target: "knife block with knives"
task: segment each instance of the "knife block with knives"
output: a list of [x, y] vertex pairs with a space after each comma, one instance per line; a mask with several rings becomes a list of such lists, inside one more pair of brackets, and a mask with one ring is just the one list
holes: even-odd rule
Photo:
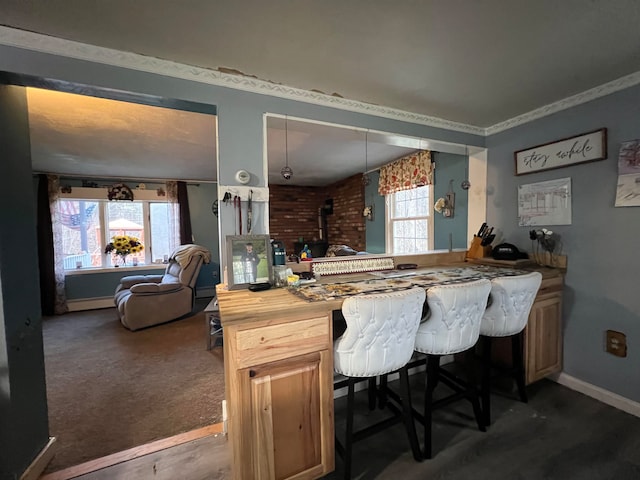
[[481, 245], [483, 239], [475, 235], [472, 240], [471, 244], [466, 254], [466, 258], [480, 258], [489, 257], [491, 253], [492, 249], [491, 245]]
[[473, 238], [468, 251], [467, 250], [466, 258], [482, 258], [490, 256], [492, 249], [491, 244], [495, 237], [492, 233], [494, 229], [493, 227], [489, 228], [487, 224], [483, 223], [478, 232]]

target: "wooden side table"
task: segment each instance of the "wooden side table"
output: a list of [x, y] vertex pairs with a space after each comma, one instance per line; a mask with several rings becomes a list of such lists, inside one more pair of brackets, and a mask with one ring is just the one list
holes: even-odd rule
[[220, 321], [217, 297], [214, 297], [204, 309], [206, 334], [207, 350], [210, 350], [217, 346], [222, 346], [223, 338], [223, 333]]

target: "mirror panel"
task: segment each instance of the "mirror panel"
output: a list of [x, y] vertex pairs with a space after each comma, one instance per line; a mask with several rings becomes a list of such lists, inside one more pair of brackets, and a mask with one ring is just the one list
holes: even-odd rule
[[[287, 254], [299, 253], [305, 243], [318, 253], [330, 245], [346, 245], [359, 252], [385, 253], [385, 199], [377, 193], [378, 168], [421, 149], [430, 149], [433, 153], [433, 159], [437, 164], [433, 198], [444, 195], [452, 179], [456, 196], [456, 216], [443, 222], [437, 213], [433, 221], [436, 231], [434, 235], [434, 249], [467, 248], [467, 194], [460, 187], [468, 168], [465, 146], [378, 131], [269, 114], [266, 118], [267, 159], [270, 196], [270, 237], [283, 243]], [[283, 177], [281, 170], [288, 166], [292, 172], [289, 180]], [[371, 180], [367, 186], [362, 183], [362, 176], [366, 170]], [[333, 201], [331, 213], [325, 208], [328, 201]]]

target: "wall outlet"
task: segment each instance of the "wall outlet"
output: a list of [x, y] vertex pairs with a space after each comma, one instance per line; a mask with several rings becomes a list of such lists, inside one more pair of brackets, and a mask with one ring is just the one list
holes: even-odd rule
[[611, 330], [606, 330], [606, 342], [605, 349], [607, 352], [620, 357], [627, 357], [627, 350], [626, 335], [620, 332], [615, 331]]

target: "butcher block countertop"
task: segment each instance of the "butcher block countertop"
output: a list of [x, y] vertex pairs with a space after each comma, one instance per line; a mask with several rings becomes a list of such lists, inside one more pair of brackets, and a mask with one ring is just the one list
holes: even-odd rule
[[[337, 298], [320, 301], [311, 302], [299, 297], [285, 288], [275, 288], [257, 292], [253, 292], [245, 289], [239, 290], [227, 290], [225, 285], [219, 284], [217, 288], [217, 294], [222, 326], [266, 320], [271, 320], [278, 324], [284, 321], [293, 321], [312, 316], [323, 316], [334, 310], [340, 309], [345, 298]], [[531, 265], [520, 269], [527, 270], [539, 270], [543, 275], [543, 284], [541, 290], [546, 288], [561, 289], [563, 281], [562, 272], [556, 269]], [[326, 277], [321, 278], [322, 283], [335, 283], [370, 278], [374, 277], [368, 274], [352, 274]], [[437, 268], [443, 268], [470, 267], [470, 263], [457, 262], [444, 265], [437, 265]]]
[[265, 320], [278, 319], [278, 323], [284, 320], [292, 321], [317, 315], [321, 316], [326, 315], [332, 310], [341, 308], [343, 298], [321, 302], [309, 302], [298, 297], [284, 288], [274, 288], [264, 291], [254, 292], [247, 290], [226, 290], [224, 286], [218, 285], [217, 290], [218, 302], [221, 315], [221, 323], [223, 327], [235, 324]]

